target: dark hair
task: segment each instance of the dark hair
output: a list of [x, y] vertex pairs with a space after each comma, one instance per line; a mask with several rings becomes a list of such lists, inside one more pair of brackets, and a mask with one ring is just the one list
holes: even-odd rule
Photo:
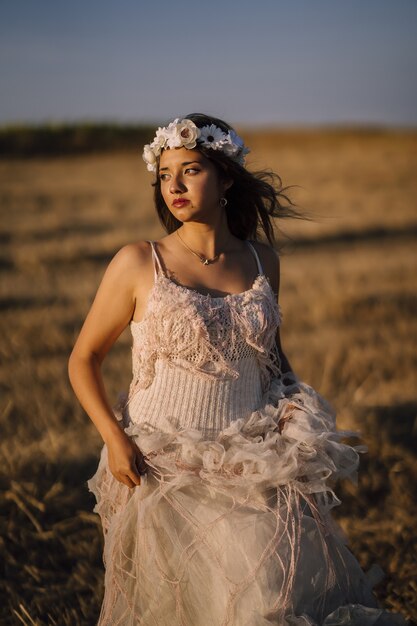
[[[233, 235], [242, 240], [250, 239], [254, 240], [259, 239], [259, 235], [263, 231], [272, 246], [275, 242], [275, 238], [272, 218], [289, 217], [302, 217], [291, 201], [283, 192], [290, 187], [282, 188], [282, 181], [279, 175], [269, 170], [251, 172], [236, 162], [219, 150], [213, 150], [198, 144], [195, 149], [199, 151], [214, 164], [221, 179], [233, 179], [233, 184], [225, 194], [228, 202], [225, 208], [228, 225]], [[159, 219], [167, 232], [172, 233], [183, 224], [174, 217], [167, 207], [161, 192], [159, 173], [154, 183], [154, 200]], [[201, 113], [192, 113], [184, 117], [191, 120], [200, 128], [213, 124], [219, 127], [226, 133], [234, 129], [224, 121]], [[286, 205], [282, 204], [282, 198], [286, 201]]]

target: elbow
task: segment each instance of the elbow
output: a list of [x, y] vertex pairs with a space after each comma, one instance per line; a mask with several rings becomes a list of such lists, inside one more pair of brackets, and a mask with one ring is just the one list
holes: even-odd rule
[[74, 347], [68, 359], [67, 364], [67, 371], [70, 382], [73, 384], [73, 381], [82, 366], [86, 361], [90, 361], [90, 358], [84, 358], [75, 347]]
[[75, 377], [76, 372], [78, 369], [78, 365], [79, 361], [78, 356], [74, 348], [71, 353], [68, 359], [67, 364], [67, 372], [69, 380], [72, 386], [73, 386], [73, 382]]
[[68, 359], [67, 366], [67, 370], [69, 379], [72, 385], [79, 372], [86, 367], [93, 368], [100, 367], [102, 359], [99, 358], [94, 352], [90, 352], [86, 354], [81, 354], [79, 350], [77, 350], [77, 346], [75, 346], [72, 351]]

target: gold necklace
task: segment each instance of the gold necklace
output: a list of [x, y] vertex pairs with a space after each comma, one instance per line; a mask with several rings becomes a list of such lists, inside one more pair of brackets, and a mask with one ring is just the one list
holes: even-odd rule
[[179, 234], [178, 230], [177, 228], [176, 233], [180, 240], [187, 249], [193, 254], [198, 257], [201, 263], [205, 265], [208, 265], [212, 263], [217, 260], [220, 254], [220, 253], [216, 255], [212, 258], [211, 259], [207, 258], [191, 249], [183, 240]]

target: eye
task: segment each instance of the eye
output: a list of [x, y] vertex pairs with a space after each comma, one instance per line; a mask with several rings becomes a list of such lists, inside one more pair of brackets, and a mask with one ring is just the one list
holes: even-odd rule
[[169, 175], [166, 173], [161, 173], [159, 176], [159, 177], [161, 181], [165, 181], [168, 180]]
[[187, 173], [191, 173], [193, 175], [199, 172], [200, 170], [197, 168], [188, 168], [184, 171]]

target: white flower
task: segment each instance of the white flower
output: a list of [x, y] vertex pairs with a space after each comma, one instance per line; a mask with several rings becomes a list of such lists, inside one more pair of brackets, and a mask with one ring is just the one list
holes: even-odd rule
[[150, 145], [150, 146], [154, 151], [157, 157], [158, 156], [159, 156], [161, 151], [164, 147], [166, 142], [166, 130], [163, 128], [159, 127], [157, 131], [154, 139]]
[[231, 130], [226, 137], [227, 141], [224, 146], [223, 150], [227, 156], [234, 156], [238, 153], [242, 146], [243, 142], [239, 136], [235, 132]]
[[166, 146], [170, 149], [181, 147], [182, 141], [181, 136], [179, 130], [180, 126], [179, 122], [181, 121], [177, 118], [173, 121], [164, 129], [165, 131]]
[[163, 149], [173, 149], [183, 147], [187, 149], [192, 149], [199, 145], [215, 150], [221, 151], [231, 159], [243, 166], [245, 155], [249, 153], [249, 149], [245, 147], [242, 139], [232, 130], [226, 133], [220, 128], [213, 124], [205, 126], [200, 130], [192, 120], [186, 118], [184, 119], [177, 118], [164, 127], [159, 127], [152, 142], [144, 147], [143, 158], [147, 165], [147, 170], [156, 172], [156, 162]]
[[182, 145], [187, 149], [192, 149], [196, 147], [197, 143], [197, 139], [200, 137], [201, 133], [200, 129], [190, 120], [184, 119], [177, 125], [177, 129], [180, 137], [182, 141]]
[[217, 150], [222, 148], [225, 144], [227, 140], [226, 134], [218, 127], [213, 124], [209, 126], [204, 126], [201, 130], [200, 139], [200, 143], [205, 147]]
[[146, 162], [148, 171], [156, 171], [156, 156], [154, 151], [151, 146], [151, 145], [148, 144], [144, 146], [144, 150], [142, 156], [143, 160]]
[[242, 139], [234, 130], [230, 130], [227, 136], [227, 143], [224, 145], [223, 150], [227, 156], [234, 157], [235, 161], [242, 165], [244, 164], [244, 159], [245, 155], [249, 153], [249, 149], [246, 148]]
[[243, 141], [233, 130], [230, 130], [227, 136], [228, 143], [225, 146], [225, 153], [229, 156], [236, 156], [243, 147], [244, 146]]
[[164, 148], [172, 149], [182, 147], [189, 149], [195, 148], [197, 144], [197, 140], [200, 136], [200, 129], [191, 120], [187, 119], [179, 120], [181, 119], [177, 118], [164, 128], [159, 127], [150, 146], [154, 151], [157, 157]]

